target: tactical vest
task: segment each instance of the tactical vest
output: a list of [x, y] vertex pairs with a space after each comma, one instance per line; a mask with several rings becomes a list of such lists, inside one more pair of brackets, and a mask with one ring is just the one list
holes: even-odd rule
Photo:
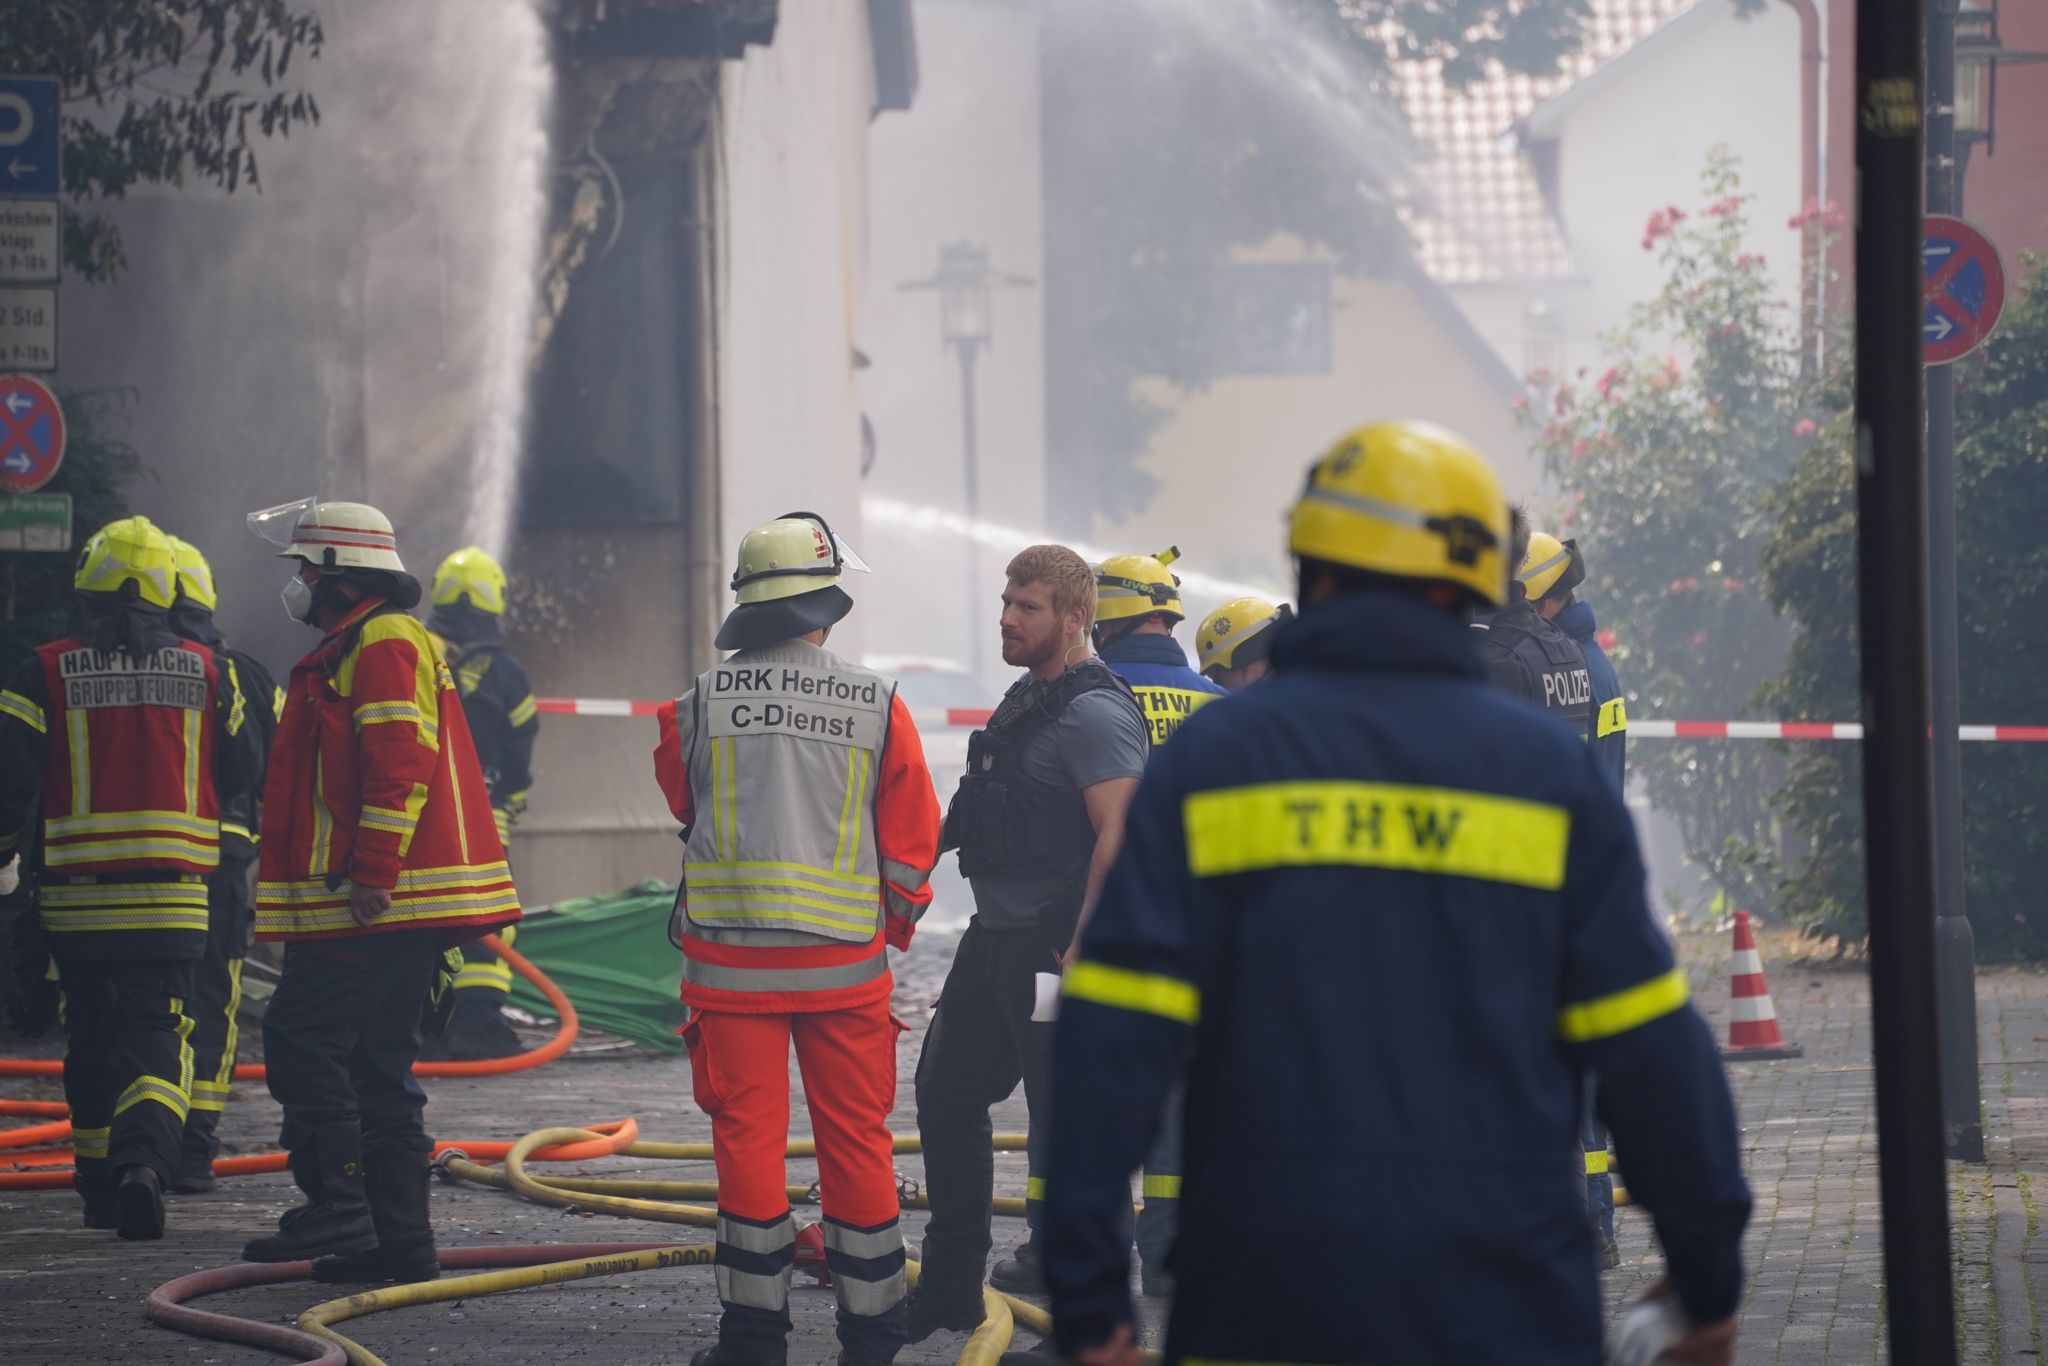
[[44, 671], [50, 739], [43, 781], [43, 864], [49, 876], [40, 894], [41, 917], [50, 932], [207, 930], [207, 900], [201, 876], [219, 866], [220, 810], [214, 781], [215, 703], [221, 681], [212, 651], [187, 641], [166, 645], [139, 658], [63, 639], [37, 649]]
[[1035, 875], [1072, 869], [1084, 877], [1095, 843], [1095, 832], [1081, 793], [1071, 785], [1041, 782], [1026, 771], [1020, 759], [1026, 743], [1058, 719], [1077, 698], [1094, 691], [1113, 690], [1142, 711], [1131, 689], [1107, 664], [1091, 657], [1049, 683], [1026, 678], [1011, 688], [985, 728], [970, 736], [967, 768], [946, 817], [944, 843], [957, 849], [961, 872], [967, 877]]
[[1591, 675], [1580, 650], [1570, 638], [1528, 610], [1510, 610], [1495, 617], [1485, 631], [1489, 647], [1516, 658], [1523, 666], [1535, 690], [1528, 699], [1573, 727], [1580, 735], [1591, 740], [1595, 713]]
[[671, 936], [756, 946], [799, 945], [820, 939], [859, 944], [875, 939], [881, 928], [881, 869], [873, 814], [880, 758], [885, 748], [895, 689], [886, 679], [812, 646], [789, 642], [737, 654], [698, 678], [692, 696], [687, 770], [695, 810]]

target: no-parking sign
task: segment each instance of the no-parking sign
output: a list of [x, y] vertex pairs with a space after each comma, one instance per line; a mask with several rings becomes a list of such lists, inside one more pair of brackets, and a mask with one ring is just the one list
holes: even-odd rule
[[54, 393], [43, 382], [26, 375], [0, 375], [0, 487], [15, 493], [33, 492], [50, 481], [62, 465], [66, 441], [66, 426], [62, 409]]

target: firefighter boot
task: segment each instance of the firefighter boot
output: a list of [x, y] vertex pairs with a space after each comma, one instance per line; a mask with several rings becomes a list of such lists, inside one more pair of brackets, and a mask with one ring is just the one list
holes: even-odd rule
[[360, 1125], [354, 1120], [336, 1120], [319, 1126], [310, 1142], [289, 1154], [294, 1180], [309, 1199], [280, 1217], [278, 1233], [249, 1240], [242, 1249], [244, 1259], [257, 1262], [280, 1262], [366, 1251], [376, 1246], [377, 1238], [366, 1199], [360, 1148]]
[[165, 1212], [161, 1179], [154, 1169], [139, 1164], [123, 1167], [116, 1181], [114, 1196], [117, 1209], [116, 1235], [124, 1240], [153, 1240], [162, 1238], [165, 1225]]
[[188, 1118], [181, 1139], [177, 1166], [168, 1187], [176, 1194], [195, 1194], [211, 1192], [218, 1187], [213, 1171], [213, 1161], [218, 1148], [218, 1139], [215, 1131], [220, 1115], [218, 1111], [194, 1111]]
[[1038, 1296], [1046, 1293], [1039, 1252], [1034, 1239], [1017, 1246], [1011, 1257], [998, 1261], [989, 1276], [989, 1285], [1008, 1294]]
[[368, 1201], [376, 1235], [376, 1247], [364, 1252], [323, 1257], [314, 1262], [311, 1273], [313, 1280], [331, 1283], [412, 1283], [436, 1280], [440, 1273], [429, 1215], [431, 1154], [412, 1151], [380, 1151], [366, 1157]]
[[77, 1159], [73, 1185], [83, 1201], [83, 1226], [88, 1229], [113, 1230], [118, 1226], [119, 1213], [112, 1182], [103, 1159]]

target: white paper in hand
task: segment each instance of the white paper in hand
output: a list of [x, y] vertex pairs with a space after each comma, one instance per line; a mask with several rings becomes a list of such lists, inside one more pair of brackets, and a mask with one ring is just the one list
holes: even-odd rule
[[1041, 972], [1035, 975], [1035, 998], [1030, 1020], [1034, 1022], [1052, 1022], [1057, 1020], [1060, 988], [1063, 979], [1060, 974]]

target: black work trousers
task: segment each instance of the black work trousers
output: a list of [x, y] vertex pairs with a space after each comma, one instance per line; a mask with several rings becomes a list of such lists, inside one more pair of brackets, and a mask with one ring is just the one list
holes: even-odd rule
[[1009, 1097], [1022, 1080], [1029, 1109], [1031, 1134], [1026, 1215], [1036, 1241], [1043, 1174], [1042, 1148], [1047, 1126], [1052, 1022], [1032, 1022], [1036, 974], [1060, 971], [1056, 955], [1066, 947], [1065, 937], [1051, 928], [991, 932], [975, 922], [962, 935], [919, 1057], [914, 1087], [930, 1211], [923, 1247], [922, 1284], [941, 1294], [979, 1293], [992, 1240], [993, 1163], [991, 1107]]
[[101, 1189], [126, 1166], [147, 1166], [167, 1183], [173, 1174], [190, 1101], [192, 1055], [188, 1041], [193, 1023], [185, 1013], [193, 966], [191, 960], [80, 957], [55, 948], [67, 1040], [63, 1087], [71, 1115], [78, 1184], [82, 1190]]
[[191, 1105], [181, 1142], [181, 1166], [195, 1172], [210, 1165], [218, 1149], [217, 1128], [229, 1094], [239, 1041], [237, 1015], [240, 1007], [242, 971], [250, 935], [253, 903], [249, 860], [224, 858], [221, 867], [208, 879], [209, 927], [204, 956], [195, 964], [188, 1013], [194, 1022], [191, 1039], [194, 1062]]
[[386, 1151], [432, 1151], [421, 1117], [427, 1097], [411, 1072], [421, 1047], [421, 1016], [440, 962], [442, 935], [438, 930], [404, 930], [288, 944], [280, 981], [263, 1020], [263, 1033], [269, 1090], [285, 1111], [280, 1141], [287, 1150], [302, 1149], [321, 1125], [335, 1121], [360, 1121], [364, 1157]]

